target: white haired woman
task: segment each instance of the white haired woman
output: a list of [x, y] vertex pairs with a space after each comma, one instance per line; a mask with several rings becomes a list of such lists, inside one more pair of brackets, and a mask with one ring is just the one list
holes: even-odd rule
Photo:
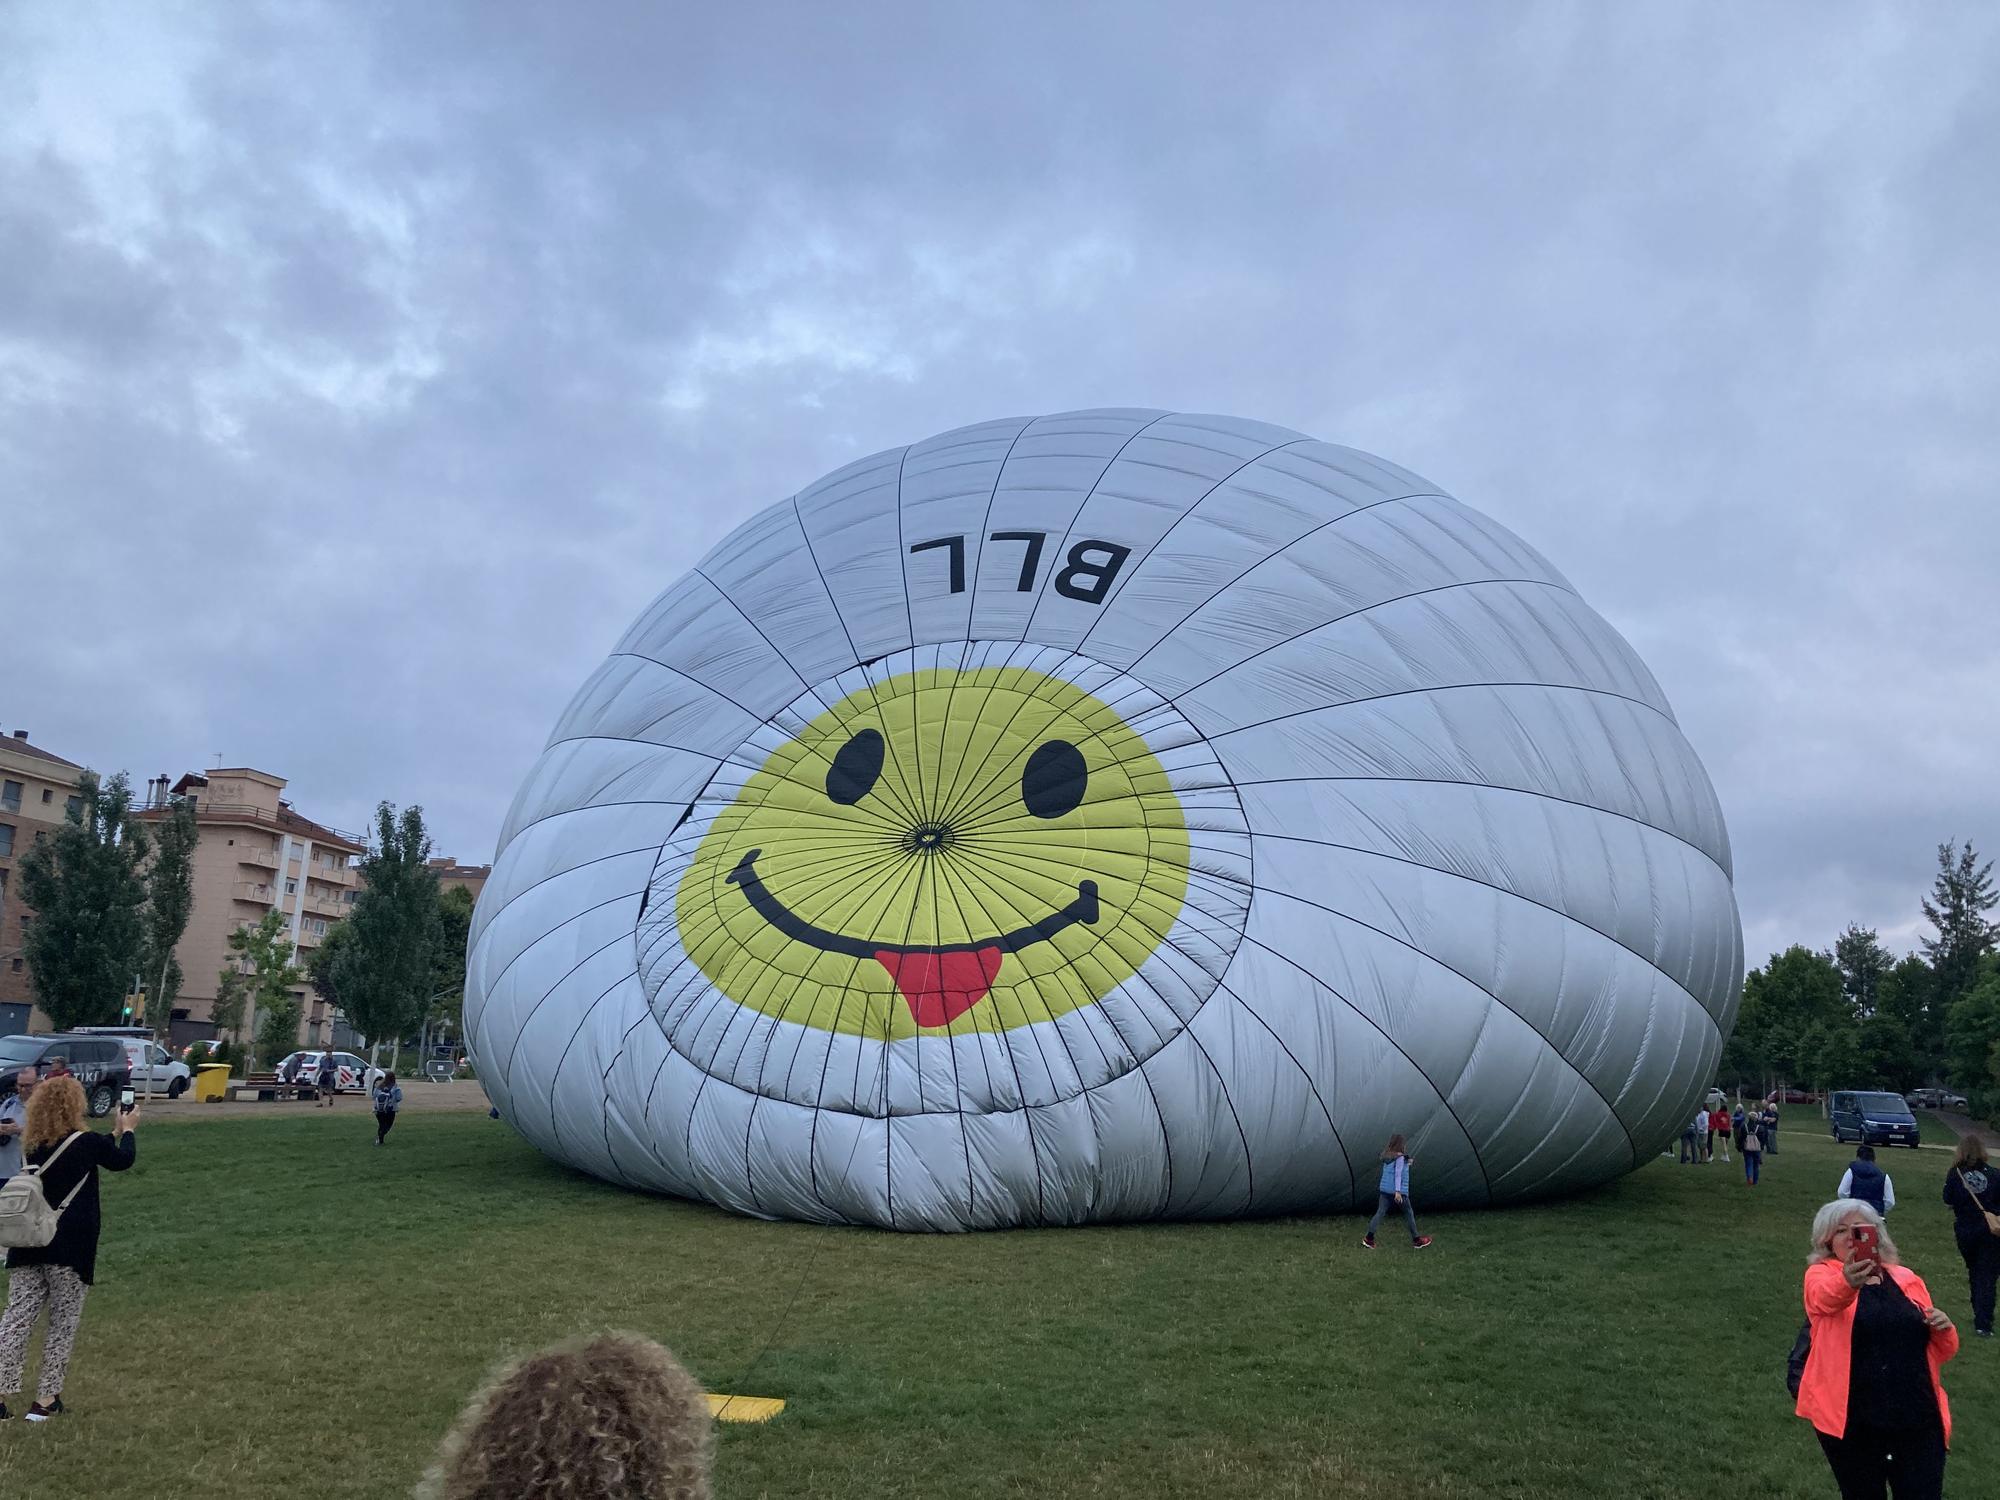
[[1844, 1500], [1883, 1500], [1892, 1486], [1896, 1500], [1939, 1500], [1951, 1427], [1950, 1411], [1941, 1380], [1941, 1365], [1957, 1353], [1960, 1337], [1948, 1316], [1934, 1304], [1921, 1277], [1903, 1266], [1879, 1212], [1857, 1200], [1838, 1200], [1822, 1207], [1815, 1217], [1802, 1294], [1811, 1329], [1811, 1346], [1798, 1394], [1796, 1413], [1813, 1423]]

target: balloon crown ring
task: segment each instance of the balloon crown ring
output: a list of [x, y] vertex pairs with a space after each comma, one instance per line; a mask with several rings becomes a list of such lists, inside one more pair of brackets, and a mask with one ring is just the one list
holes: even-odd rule
[[906, 852], [929, 855], [943, 852], [957, 842], [957, 835], [949, 824], [938, 821], [925, 821], [910, 829], [901, 839], [901, 846]]

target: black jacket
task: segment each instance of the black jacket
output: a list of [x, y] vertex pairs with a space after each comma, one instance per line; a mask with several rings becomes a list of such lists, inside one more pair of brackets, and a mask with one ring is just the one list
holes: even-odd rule
[[[42, 1176], [43, 1192], [52, 1207], [59, 1205], [80, 1182], [83, 1187], [69, 1207], [61, 1212], [55, 1237], [48, 1246], [9, 1249], [7, 1268], [41, 1264], [64, 1266], [75, 1271], [86, 1285], [94, 1284], [95, 1261], [101, 1223], [97, 1170], [126, 1171], [136, 1160], [135, 1137], [128, 1130], [117, 1137], [88, 1131], [82, 1133]], [[26, 1164], [37, 1167], [55, 1155], [58, 1146], [51, 1145], [27, 1153]]]
[[1954, 1209], [1956, 1229], [1988, 1233], [1982, 1210], [2000, 1213], [2000, 1168], [1990, 1162], [1984, 1166], [1964, 1170], [1962, 1182], [1959, 1169], [1947, 1171], [1943, 1192], [1943, 1201]]

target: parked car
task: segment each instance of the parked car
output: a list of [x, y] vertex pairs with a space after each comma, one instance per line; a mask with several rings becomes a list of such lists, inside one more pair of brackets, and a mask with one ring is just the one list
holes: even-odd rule
[[[334, 1055], [336, 1066], [335, 1092], [372, 1090], [374, 1085], [384, 1074], [384, 1070], [374, 1067], [358, 1055], [348, 1052], [336, 1051]], [[312, 1084], [317, 1078], [322, 1050], [291, 1053], [278, 1064], [277, 1071], [281, 1077], [287, 1074], [296, 1058], [298, 1081]]]
[[149, 1038], [116, 1037], [124, 1049], [133, 1080], [132, 1086], [138, 1094], [144, 1095], [150, 1086], [155, 1093], [163, 1093], [170, 1099], [179, 1097], [192, 1083], [192, 1071], [186, 1063], [177, 1059]]
[[41, 1034], [22, 1033], [0, 1039], [0, 1087], [9, 1093], [15, 1088], [15, 1076], [21, 1068], [32, 1065], [47, 1069], [60, 1062], [83, 1086], [90, 1116], [101, 1118], [111, 1113], [122, 1090], [132, 1087], [131, 1069], [121, 1038], [84, 1036], [67, 1033]]
[[1920, 1088], [1905, 1097], [1912, 1108], [1963, 1110], [1968, 1106], [1967, 1097], [1936, 1088]]
[[1829, 1120], [1832, 1136], [1837, 1141], [1865, 1142], [1869, 1144], [1905, 1144], [1914, 1148], [1921, 1144], [1919, 1129], [1908, 1105], [1900, 1095], [1887, 1092], [1840, 1090], [1830, 1095]]
[[1788, 1086], [1782, 1089], [1772, 1091], [1767, 1097], [1768, 1101], [1787, 1104], [1805, 1104], [1819, 1102], [1819, 1095], [1813, 1091], [1794, 1086]]

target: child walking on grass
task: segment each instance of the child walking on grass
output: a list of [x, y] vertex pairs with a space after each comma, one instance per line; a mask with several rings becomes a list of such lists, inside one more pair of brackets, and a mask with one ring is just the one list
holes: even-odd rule
[[1411, 1160], [1407, 1152], [1405, 1137], [1399, 1132], [1391, 1136], [1381, 1155], [1381, 1170], [1378, 1185], [1378, 1206], [1362, 1242], [1365, 1248], [1376, 1249], [1375, 1232], [1392, 1206], [1400, 1208], [1411, 1236], [1413, 1248], [1426, 1248], [1432, 1244], [1432, 1238], [1419, 1233], [1411, 1201], [1409, 1179]]

